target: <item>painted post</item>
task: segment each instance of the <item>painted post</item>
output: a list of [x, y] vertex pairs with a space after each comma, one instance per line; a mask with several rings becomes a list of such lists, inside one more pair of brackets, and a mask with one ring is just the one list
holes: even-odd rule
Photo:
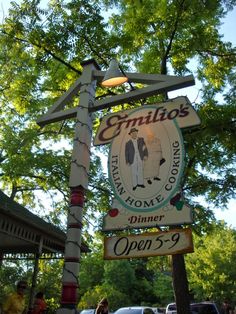
[[94, 69], [96, 69], [93, 63], [85, 64], [81, 78], [80, 99], [77, 111], [75, 132], [73, 150], [72, 155], [69, 185], [71, 190], [71, 194], [68, 214], [67, 235], [62, 282], [61, 307], [57, 312], [58, 313], [69, 314], [76, 313], [77, 299], [79, 284], [78, 277], [80, 265], [81, 249], [81, 238], [83, 210], [85, 195], [88, 185], [88, 179], [90, 160], [90, 151], [92, 131], [92, 122], [91, 115], [89, 112], [89, 107], [93, 105], [96, 86], [96, 81], [93, 80], [92, 74]]

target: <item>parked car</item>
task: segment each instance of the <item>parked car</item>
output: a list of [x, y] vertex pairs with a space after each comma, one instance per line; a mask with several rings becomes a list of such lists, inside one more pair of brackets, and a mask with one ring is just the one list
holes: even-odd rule
[[95, 309], [85, 309], [81, 311], [80, 314], [95, 314]]
[[220, 314], [220, 313], [219, 309], [218, 309], [216, 304], [212, 302], [208, 302], [208, 301], [206, 302], [192, 303], [190, 306], [192, 314]]
[[176, 304], [175, 303], [171, 303], [167, 305], [166, 310], [166, 314], [176, 314], [177, 312], [176, 308]]
[[165, 314], [165, 309], [157, 307], [152, 307], [153, 310], [155, 314]]
[[155, 314], [154, 310], [150, 307], [142, 306], [132, 306], [130, 307], [124, 307], [120, 308], [113, 313], [115, 314]]
[[[207, 302], [192, 303], [190, 304], [191, 314], [220, 314], [220, 312], [215, 303], [206, 301]], [[176, 304], [175, 303], [171, 303], [167, 305], [166, 310], [166, 314], [177, 314]]]

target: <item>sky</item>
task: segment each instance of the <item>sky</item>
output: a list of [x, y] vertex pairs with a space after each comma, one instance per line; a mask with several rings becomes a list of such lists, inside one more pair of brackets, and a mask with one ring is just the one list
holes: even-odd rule
[[[235, 34], [236, 24], [236, 8], [228, 14], [226, 18], [222, 21], [223, 23], [221, 27], [221, 32], [225, 41], [231, 41], [236, 47], [236, 38]], [[215, 215], [218, 220], [223, 220], [231, 227], [236, 228], [236, 200], [231, 200], [228, 205], [228, 209], [217, 208], [213, 208]], [[187, 95], [191, 102], [196, 101], [198, 94], [198, 86], [197, 85], [184, 89], [178, 90], [177, 92], [169, 93], [169, 97], [183, 96]], [[0, 20], [2, 23], [2, 16], [6, 16], [8, 9], [10, 5], [10, 0], [2, 0], [0, 3]], [[14, 1], [19, 3], [22, 1], [16, 0]], [[43, 1], [46, 2], [46, 0]]]

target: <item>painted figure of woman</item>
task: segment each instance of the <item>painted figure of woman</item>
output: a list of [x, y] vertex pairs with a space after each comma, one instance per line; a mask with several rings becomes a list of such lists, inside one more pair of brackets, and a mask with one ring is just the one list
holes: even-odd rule
[[161, 180], [159, 176], [160, 166], [161, 160], [163, 159], [162, 152], [161, 143], [160, 139], [156, 137], [153, 133], [148, 133], [147, 135], [146, 144], [148, 152], [148, 157], [144, 162], [144, 177], [147, 181], [148, 184], [152, 184], [153, 180], [157, 180], [157, 181]]

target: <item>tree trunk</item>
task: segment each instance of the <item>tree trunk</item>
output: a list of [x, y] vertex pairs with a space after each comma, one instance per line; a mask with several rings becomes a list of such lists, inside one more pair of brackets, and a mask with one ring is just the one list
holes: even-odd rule
[[176, 255], [172, 255], [172, 267], [173, 285], [174, 291], [177, 310], [177, 314], [191, 314], [190, 309], [190, 300], [188, 288], [188, 283], [186, 271], [185, 266], [184, 256], [182, 254], [178, 254]]

